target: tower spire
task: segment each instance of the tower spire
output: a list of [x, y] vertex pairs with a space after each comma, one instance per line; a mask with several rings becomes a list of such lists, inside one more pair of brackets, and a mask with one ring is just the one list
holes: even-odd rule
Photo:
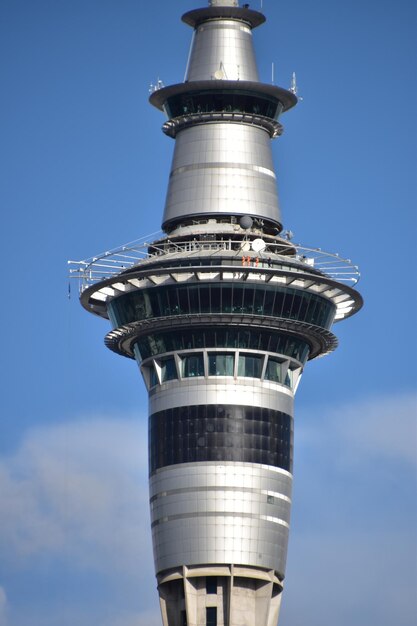
[[152, 104], [166, 113], [168, 118], [163, 130], [176, 140], [163, 220], [163, 229], [170, 233], [179, 226], [192, 220], [223, 219], [239, 219], [245, 215], [262, 222], [273, 232], [279, 232], [282, 227], [270, 141], [283, 131], [278, 119], [282, 113], [295, 105], [298, 99], [291, 91], [259, 82], [257, 67], [252, 38], [252, 30], [266, 19], [261, 13], [229, 3], [216, 2], [206, 9], [197, 9], [184, 14], [182, 20], [195, 29], [185, 82], [155, 91], [149, 99]]

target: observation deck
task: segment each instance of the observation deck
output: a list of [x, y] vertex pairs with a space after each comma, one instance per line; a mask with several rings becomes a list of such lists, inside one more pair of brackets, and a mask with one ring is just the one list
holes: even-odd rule
[[[338, 254], [324, 251], [320, 248], [309, 247], [281, 239], [267, 242], [264, 251], [257, 253], [250, 250], [250, 239], [236, 241], [233, 237], [225, 238], [198, 239], [194, 237], [182, 241], [166, 238], [152, 240], [155, 235], [164, 235], [160, 231], [81, 261], [68, 261], [70, 278], [78, 280], [79, 292], [81, 296], [86, 289], [99, 300], [105, 301], [109, 287], [117, 290], [115, 277], [123, 279], [145, 274], [164, 275], [164, 260], [179, 261], [175, 273], [190, 273], [191, 267], [199, 274], [208, 276], [213, 272], [214, 266], [220, 266], [226, 274], [228, 269], [241, 275], [242, 280], [259, 280], [273, 283], [283, 281], [277, 279], [287, 273], [293, 282], [301, 277], [294, 278], [294, 274], [306, 274], [317, 276], [317, 282], [325, 278], [327, 284], [340, 283], [348, 288], [353, 288], [360, 279], [359, 268], [349, 259], [345, 259]], [[242, 257], [250, 258], [249, 264], [243, 264]], [[154, 262], [162, 267], [152, 268]], [[99, 290], [94, 288], [100, 284]]]

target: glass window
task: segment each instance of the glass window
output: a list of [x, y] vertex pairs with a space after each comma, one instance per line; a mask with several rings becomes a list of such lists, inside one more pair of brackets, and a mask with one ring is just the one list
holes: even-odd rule
[[149, 368], [150, 372], [150, 387], [153, 387], [160, 383], [159, 382], [154, 366], [153, 365]]
[[234, 372], [234, 354], [210, 353], [208, 354], [209, 374], [211, 376], [233, 376]]
[[198, 285], [190, 285], [188, 288], [189, 293], [190, 311], [191, 314], [195, 314], [200, 312], [199, 295], [199, 290]]
[[126, 293], [108, 302], [108, 313], [114, 327], [143, 319], [164, 316], [173, 316], [183, 314], [215, 313], [220, 312], [241, 314], [272, 315], [276, 317], [286, 317], [329, 328], [333, 320], [335, 305], [320, 296], [294, 289], [266, 285], [212, 284], [207, 283], [199, 285], [180, 285], [157, 287]]
[[210, 285], [208, 284], [206, 285], [201, 285], [200, 288], [200, 309], [201, 313], [210, 313]]
[[233, 299], [232, 312], [235, 313], [242, 313], [243, 311], [243, 294], [244, 290], [242, 286], [234, 286], [233, 291]]
[[164, 382], [178, 378], [177, 377], [177, 373], [174, 356], [169, 358], [165, 359], [160, 362], [161, 370], [161, 382]]
[[188, 313], [189, 309], [190, 309], [188, 297], [189, 290], [185, 287], [183, 287], [179, 289], [179, 296], [178, 294], [179, 302], [180, 314]]
[[221, 461], [232, 460], [267, 464], [291, 471], [292, 463], [292, 419], [290, 415], [275, 410], [256, 407], [225, 405], [194, 405], [163, 410], [150, 416], [150, 469], [151, 473], [159, 468], [179, 463], [186, 463], [194, 461]]
[[243, 311], [244, 313], [253, 314], [253, 310], [254, 296], [255, 291], [253, 287], [249, 287], [244, 290]]
[[217, 626], [217, 608], [215, 607], [206, 607], [206, 626]]
[[289, 387], [292, 388], [293, 384], [293, 373], [289, 368], [288, 370], [285, 378], [285, 382], [284, 384]]
[[222, 327], [211, 327], [213, 328], [185, 329], [181, 331], [154, 333], [145, 336], [139, 337], [134, 347], [135, 358], [138, 362], [151, 356], [156, 356], [166, 352], [204, 348], [235, 348], [259, 350], [273, 352], [294, 358], [304, 364], [309, 354], [309, 345], [297, 337], [276, 332], [262, 331], [255, 329], [230, 329]]
[[209, 594], [217, 594], [217, 577], [215, 576], [209, 576], [211, 577], [206, 577], [206, 593]]
[[204, 367], [203, 354], [198, 353], [196, 354], [189, 355], [181, 357], [181, 377], [191, 377], [204, 376]]
[[264, 307], [264, 315], [269, 315], [269, 316], [273, 315], [274, 303], [276, 292], [275, 290], [268, 289], [267, 288], [265, 292]]
[[280, 383], [282, 382], [282, 364], [277, 360], [270, 357], [267, 364], [265, 375], [265, 379], [268, 380]]
[[282, 317], [283, 315], [283, 309], [285, 302], [285, 298], [286, 294], [285, 293], [281, 291], [277, 291], [275, 295], [274, 306], [272, 314], [275, 317]]
[[264, 310], [264, 305], [265, 289], [261, 288], [255, 287], [254, 309], [254, 314], [258, 315], [262, 315]]
[[225, 313], [231, 313], [232, 311], [232, 287], [230, 286], [226, 286], [222, 285], [222, 311]]
[[216, 286], [215, 285], [211, 286], [211, 312], [214, 313], [219, 313], [222, 311], [221, 304], [221, 290], [220, 286]]
[[241, 376], [256, 378], [260, 378], [261, 374], [262, 365], [263, 357], [256, 355], [245, 355], [239, 354], [238, 371], [238, 375]]
[[268, 117], [277, 120], [284, 106], [275, 97], [262, 94], [233, 89], [226, 91], [197, 91], [174, 95], [168, 98], [164, 105], [165, 112], [169, 118], [199, 113], [220, 112], [244, 112]]

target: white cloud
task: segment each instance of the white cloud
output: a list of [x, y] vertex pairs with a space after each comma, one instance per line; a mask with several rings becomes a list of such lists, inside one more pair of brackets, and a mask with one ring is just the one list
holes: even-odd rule
[[[8, 598], [0, 593], [0, 626], [6, 626], [6, 613], [13, 626], [53, 626], [57, 623], [76, 623], [81, 626], [97, 623], [107, 626], [161, 626], [152, 560], [148, 508], [146, 418], [96, 417], [31, 429], [15, 452], [0, 458], [0, 576], [8, 591]], [[415, 578], [409, 561], [413, 541], [409, 520], [398, 534], [395, 525], [384, 522], [386, 488], [375, 473], [371, 475], [365, 488], [360, 491], [364, 465], [372, 459], [377, 467], [393, 461], [406, 468], [414, 461], [415, 432], [414, 399], [411, 395], [373, 399], [343, 407], [296, 410], [296, 482], [293, 523], [283, 620], [290, 626], [302, 625], [313, 612], [312, 626], [334, 622], [340, 625], [378, 623], [383, 626], [396, 622], [399, 626], [408, 626], [405, 611], [411, 612], [411, 601], [407, 596]], [[47, 592], [49, 575], [51, 581], [64, 570], [72, 571], [73, 580], [62, 580], [66, 622], [59, 602], [53, 605]], [[33, 580], [34, 596], [20, 606], [19, 585], [12, 589], [6, 577], [11, 572]], [[396, 500], [396, 513], [389, 520], [397, 524], [408, 515]], [[89, 595], [74, 587], [73, 594], [68, 588], [81, 577], [87, 582]], [[349, 607], [342, 619], [338, 614], [348, 588]], [[381, 599], [381, 589], [389, 587], [391, 592]], [[38, 571], [43, 571], [43, 581], [37, 586]], [[365, 615], [362, 621], [352, 618], [361, 612]], [[339, 467], [337, 477], [332, 477], [335, 464]], [[43, 593], [43, 606], [37, 601]], [[366, 489], [372, 489], [369, 499]]]
[[347, 440], [347, 445], [352, 445], [364, 454], [370, 454], [374, 457], [383, 457], [415, 465], [417, 461], [417, 397], [413, 394], [403, 394], [395, 396], [388, 396], [384, 395], [346, 408], [337, 417], [340, 430]]
[[414, 626], [417, 613], [415, 590], [415, 566], [407, 554], [410, 550], [410, 536], [402, 536], [389, 528], [387, 532], [370, 534], [354, 533], [340, 535], [339, 529], [335, 528], [333, 533], [316, 531], [292, 537], [286, 585], [284, 593], [281, 623], [291, 626], [300, 626], [307, 623], [311, 626], [322, 626], [326, 624], [368, 626], [376, 624], [380, 626]]
[[415, 590], [417, 579], [415, 557], [417, 545], [416, 526], [416, 397], [405, 393], [393, 396], [385, 395], [341, 406], [301, 407], [296, 411], [295, 440], [295, 483], [286, 588], [283, 603], [282, 622], [292, 626], [298, 626], [307, 622], [313, 626], [335, 623], [342, 626], [354, 623], [358, 626], [366, 626], [370, 624], [406, 626], [414, 625], [417, 614]]
[[306, 448], [323, 448], [330, 444], [338, 449], [341, 461], [346, 458], [350, 462], [354, 453], [356, 461], [392, 460], [409, 465], [415, 465], [417, 461], [417, 397], [412, 392], [394, 395], [382, 394], [378, 397], [368, 398], [354, 403], [331, 407], [315, 407], [313, 411], [301, 408], [300, 415], [296, 415], [296, 435], [299, 443]]
[[147, 497], [147, 454], [146, 429], [138, 420], [93, 418], [62, 425], [39, 428], [29, 432], [17, 452], [0, 462], [0, 514], [2, 521], [0, 544], [3, 558], [8, 555], [14, 560], [24, 561], [39, 554], [61, 557], [67, 555], [73, 565], [102, 567], [103, 557], [111, 558], [112, 568], [125, 572], [134, 569], [138, 561], [149, 560], [149, 519]]
[[[71, 603], [81, 576], [86, 581], [87, 589], [78, 607], [82, 614], [76, 613], [75, 622], [80, 626], [99, 620], [104, 625], [107, 614], [113, 616], [108, 626], [119, 625], [118, 617], [131, 607], [131, 615], [121, 618], [120, 626], [132, 623], [147, 625], [148, 613], [158, 604], [153, 565], [148, 505], [147, 472], [147, 419], [93, 417], [57, 425], [39, 427], [27, 432], [20, 446], [14, 453], [0, 459], [0, 516], [1, 522], [0, 545], [0, 575], [6, 576], [12, 572], [21, 577], [21, 583], [32, 571], [34, 602], [39, 604], [35, 591], [38, 583], [40, 596], [47, 595], [44, 586], [62, 579], [62, 592], [67, 603]], [[37, 616], [30, 608], [30, 599], [26, 597], [26, 606], [22, 606], [18, 592], [10, 594], [9, 605], [14, 625], [54, 624], [61, 621], [64, 607], [56, 608], [52, 597], [42, 599], [50, 603], [47, 614]], [[105, 597], [98, 603], [97, 595], [100, 588]], [[138, 616], [142, 609], [146, 615], [142, 621]], [[76, 602], [69, 611], [74, 614]], [[0, 617], [0, 626], [4, 625], [4, 618]]]

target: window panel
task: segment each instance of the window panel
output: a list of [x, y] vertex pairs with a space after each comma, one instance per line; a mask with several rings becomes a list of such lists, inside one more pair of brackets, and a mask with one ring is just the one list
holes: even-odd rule
[[165, 359], [160, 362], [161, 372], [161, 382], [166, 382], [170, 380], [177, 379], [177, 373], [174, 356], [169, 358]]
[[329, 328], [334, 316], [335, 306], [321, 296], [289, 288], [276, 287], [272, 285], [254, 286], [208, 284], [179, 286], [159, 287], [124, 294], [110, 301], [107, 305], [109, 316], [114, 326], [123, 325], [137, 320], [155, 317], [185, 314], [213, 313], [262, 314], [299, 320]]
[[205, 285], [200, 285], [200, 312], [203, 313], [210, 313], [210, 288], [209, 284]]
[[174, 332], [170, 331], [150, 334], [139, 338], [136, 343], [135, 356], [139, 364], [143, 359], [166, 352], [200, 348], [244, 348], [273, 352], [294, 358], [304, 364], [309, 355], [309, 345], [297, 337], [277, 332], [251, 329], [206, 328], [188, 329]]
[[203, 354], [198, 353], [181, 357], [181, 376], [186, 378], [189, 377], [193, 377], [204, 376], [204, 367]]
[[190, 313], [195, 314], [199, 313], [200, 311], [199, 296], [199, 286], [197, 285], [189, 285], [188, 288], [190, 307]]
[[160, 383], [159, 382], [157, 375], [157, 374], [153, 365], [151, 365], [150, 370], [150, 387], [153, 387]]
[[263, 357], [256, 355], [241, 355], [240, 353], [238, 364], [238, 376], [250, 377], [255, 378], [260, 378], [261, 374], [262, 365]]
[[268, 360], [266, 369], [265, 374], [265, 379], [279, 383], [283, 382], [282, 381], [282, 364], [275, 359], [269, 357]]
[[209, 353], [208, 356], [209, 372], [209, 376], [233, 376], [234, 372], [234, 355], [225, 353], [226, 354], [218, 353]]
[[211, 301], [210, 305], [211, 307], [211, 313], [219, 313], [222, 311], [221, 304], [221, 290], [220, 286], [211, 285], [210, 294]]

